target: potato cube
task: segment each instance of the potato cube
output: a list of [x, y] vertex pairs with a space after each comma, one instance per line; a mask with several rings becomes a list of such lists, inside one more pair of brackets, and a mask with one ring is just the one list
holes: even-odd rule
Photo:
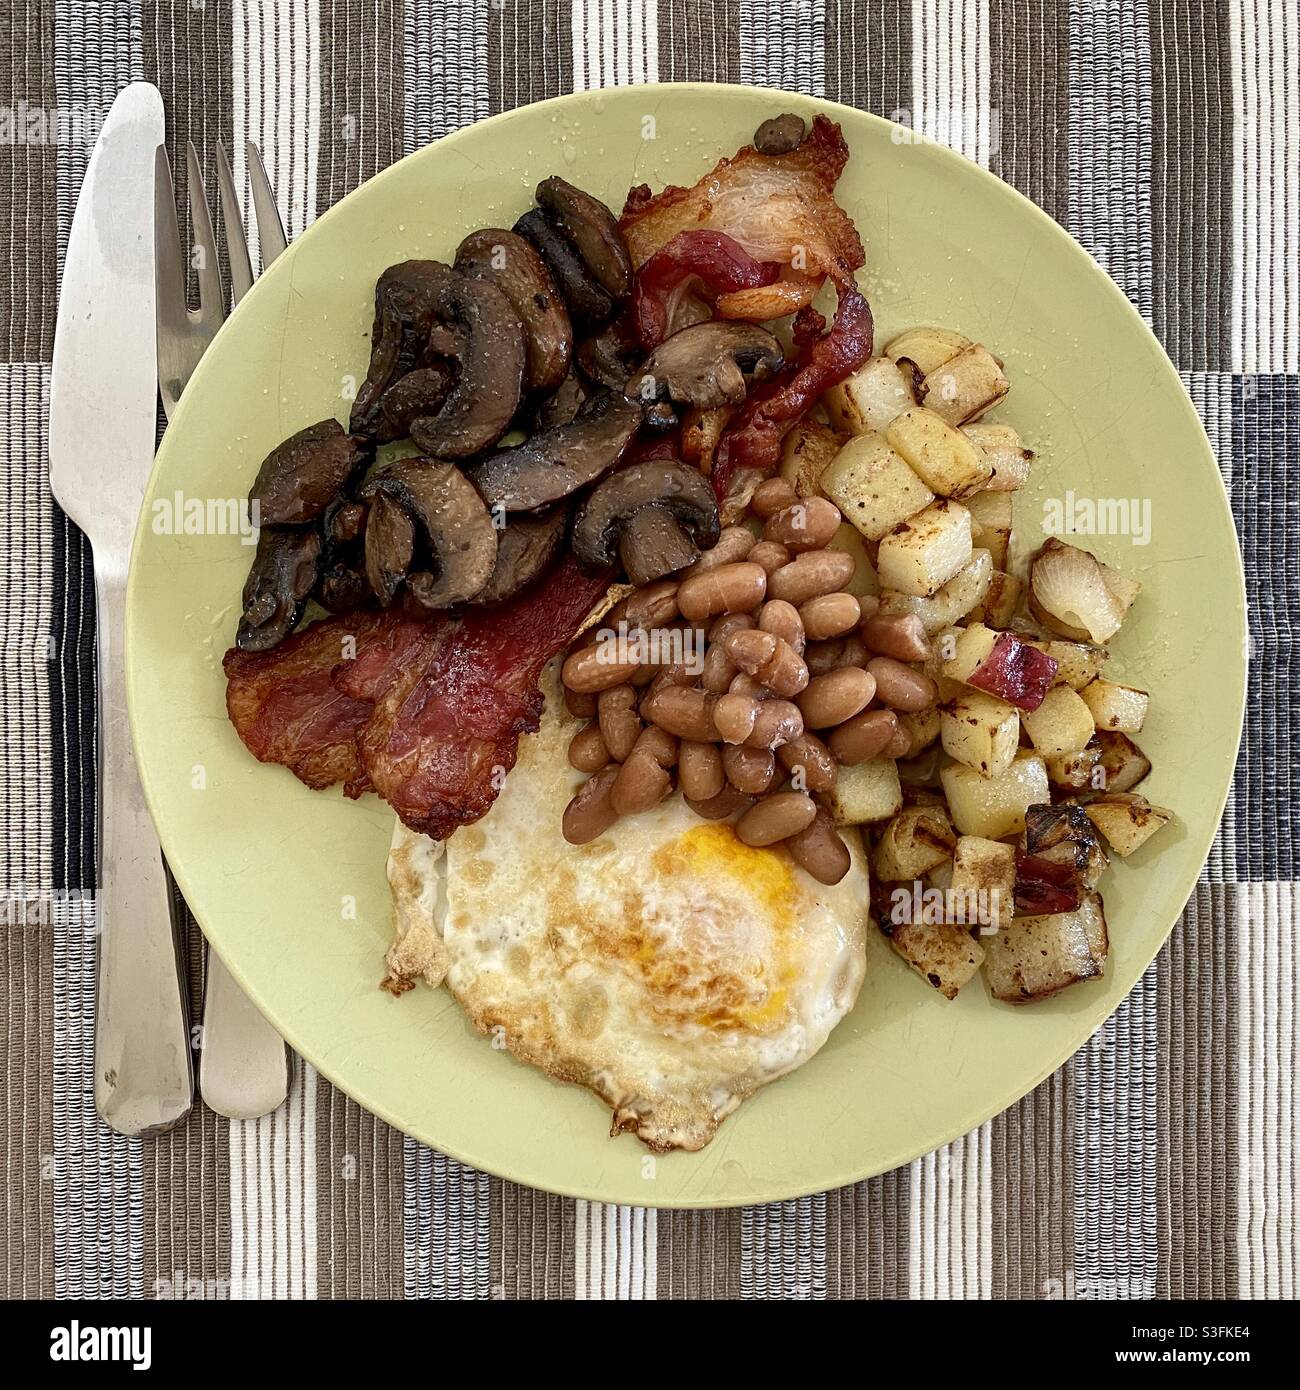
[[856, 567], [854, 573], [846, 583], [841, 586], [842, 590], [860, 598], [877, 595], [881, 590], [875, 568], [868, 553], [861, 534], [849, 523], [843, 522], [828, 545], [827, 549], [843, 551], [854, 558]]
[[1013, 497], [1011, 493], [985, 490], [967, 497], [964, 502], [972, 517], [972, 545], [989, 550], [996, 570], [1005, 570], [1012, 532], [1013, 512]]
[[886, 355], [870, 359], [851, 377], [827, 391], [823, 399], [830, 421], [835, 428], [851, 434], [860, 434], [883, 430], [904, 410], [916, 404], [912, 374]]
[[997, 777], [985, 777], [973, 768], [958, 763], [941, 769], [940, 778], [956, 828], [963, 835], [975, 835], [990, 839], [1001, 839], [1024, 831], [1027, 807], [1049, 801], [1049, 786], [1042, 756], [1022, 750], [1004, 773]]
[[1016, 869], [1014, 846], [978, 836], [962, 836], [957, 839], [952, 862], [951, 892], [953, 905], [960, 908], [960, 918], [970, 925], [979, 925], [983, 934], [987, 934], [1009, 923], [1013, 917]]
[[1146, 691], [1098, 678], [1083, 687], [1080, 695], [1092, 714], [1096, 727], [1100, 729], [1130, 733], [1141, 732], [1150, 700]]
[[894, 950], [929, 984], [948, 1000], [955, 999], [961, 988], [977, 974], [985, 959], [985, 948], [973, 937], [965, 926], [945, 923], [908, 923], [895, 925], [889, 939]]
[[1094, 778], [1094, 783], [1099, 780], [1105, 790], [1112, 792], [1128, 792], [1148, 775], [1153, 765], [1137, 745], [1123, 733], [1098, 730], [1096, 737], [1101, 753], [1099, 768], [1102, 778]]
[[966, 690], [940, 710], [942, 747], [949, 756], [986, 777], [999, 777], [1009, 769], [1019, 748], [1020, 714], [1013, 705], [978, 690]]
[[987, 950], [986, 973], [993, 997], [1009, 1002], [1021, 1002], [1047, 997], [1070, 985], [1103, 975], [1108, 955], [1108, 937], [1101, 896], [1091, 892], [1074, 912], [1016, 918], [1007, 927], [984, 941]]
[[978, 422], [962, 426], [962, 433], [978, 447], [993, 470], [991, 479], [985, 484], [985, 490], [1016, 491], [1026, 485], [1034, 455], [1023, 443], [1018, 433], [1011, 427], [1002, 423]]
[[882, 595], [880, 613], [888, 615], [914, 614], [920, 619], [927, 635], [932, 635], [954, 624], [977, 608], [985, 600], [993, 574], [992, 560], [987, 551], [974, 548], [970, 561], [951, 579], [928, 598], [892, 592]]
[[1018, 577], [996, 569], [991, 574], [988, 590], [983, 601], [970, 612], [970, 618], [998, 631], [1010, 628], [1020, 609], [1024, 594], [1024, 584]]
[[970, 440], [936, 413], [923, 407], [915, 407], [901, 413], [885, 430], [885, 438], [929, 489], [941, 497], [962, 497], [981, 490], [992, 477], [992, 467], [983, 454]]
[[851, 437], [820, 476], [821, 489], [840, 509], [844, 516], [869, 540], [878, 541], [896, 526], [934, 501], [934, 495], [879, 433]]
[[835, 785], [831, 793], [831, 808], [835, 822], [840, 825], [869, 823], [888, 819], [902, 809], [903, 800], [896, 762], [892, 758], [878, 757], [853, 765], [842, 765], [838, 768]]
[[973, 623], [953, 634], [954, 640], [951, 644], [941, 642], [936, 644], [942, 658], [942, 674], [950, 680], [965, 682], [989, 657], [1001, 634], [980, 623]]
[[914, 363], [922, 378], [972, 344], [970, 339], [952, 330], [936, 327], [923, 326], [909, 330], [893, 338], [884, 349], [885, 355], [896, 362], [904, 360]]
[[821, 495], [820, 481], [822, 474], [837, 455], [844, 442], [843, 437], [834, 430], [813, 420], [805, 419], [798, 422], [786, 436], [782, 449], [781, 475], [791, 482], [800, 498]]
[[1064, 685], [1054, 685], [1035, 710], [1021, 710], [1020, 717], [1035, 748], [1043, 754], [1058, 754], [1078, 752], [1086, 746], [1096, 729], [1090, 710], [1078, 693]]
[[940, 499], [898, 526], [881, 540], [877, 557], [877, 571], [882, 587], [917, 596], [931, 596], [971, 561], [973, 550], [970, 531], [970, 513], [959, 503]]
[[1165, 808], [1153, 805], [1140, 796], [1126, 796], [1114, 795], [1085, 802], [1083, 808], [1092, 823], [1118, 855], [1126, 858], [1173, 818], [1173, 813]]
[[891, 819], [884, 829], [872, 855], [872, 869], [878, 879], [885, 882], [913, 881], [951, 856], [957, 839], [946, 811], [941, 807], [922, 805], [905, 809]]
[[1106, 648], [1089, 643], [1058, 640], [1037, 640], [1023, 639], [1030, 645], [1050, 656], [1059, 664], [1054, 683], [1068, 686], [1076, 690], [1081, 690], [1098, 675], [1110, 655]]
[[925, 376], [919, 394], [924, 405], [955, 426], [976, 419], [1006, 396], [1010, 384], [1003, 371], [1002, 363], [981, 344], [973, 344], [937, 367]]
[[1095, 769], [1097, 769], [1101, 756], [1101, 747], [1093, 742], [1083, 749], [1068, 753], [1048, 755], [1044, 758], [1049, 780], [1054, 787], [1070, 790], [1081, 790], [1091, 787]]
[[914, 758], [940, 738], [941, 732], [941, 718], [938, 706], [932, 706], [924, 710], [915, 712], [897, 712], [898, 723], [907, 731], [911, 740], [908, 751], [902, 756], [909, 759]]

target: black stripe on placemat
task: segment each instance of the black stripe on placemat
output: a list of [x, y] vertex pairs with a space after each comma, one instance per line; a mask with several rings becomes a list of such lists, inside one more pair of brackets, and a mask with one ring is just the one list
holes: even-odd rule
[[1236, 830], [1237, 877], [1242, 880], [1292, 880], [1300, 876], [1300, 814], [1295, 797], [1300, 788], [1300, 657], [1296, 646], [1300, 622], [1300, 378], [1293, 376], [1237, 376], [1232, 382], [1232, 508], [1242, 546], [1247, 589], [1250, 652], [1245, 729], [1233, 793]]
[[991, 170], [1023, 193], [1060, 222], [1066, 215], [1069, 146], [1065, 135], [1069, 119], [1069, 9], [1046, 0], [1008, 0], [990, 7], [990, 97], [992, 124]]
[[912, 6], [909, 0], [825, 0], [825, 97], [907, 124], [910, 120], [909, 111], [912, 101]]
[[568, 0], [503, 0], [488, 7], [487, 56], [489, 110], [486, 114], [495, 114], [574, 90], [572, 8]]
[[1233, 155], [1232, 60], [1228, 0], [1149, 0], [1152, 97], [1152, 158], [1153, 326], [1175, 364], [1182, 370], [1217, 371], [1230, 370], [1233, 227], [1232, 207]]
[[659, 74], [662, 81], [736, 82], [740, 80], [739, 32], [740, 28], [740, 0], [715, 0], [709, 4], [700, 4], [693, 0], [658, 0]]

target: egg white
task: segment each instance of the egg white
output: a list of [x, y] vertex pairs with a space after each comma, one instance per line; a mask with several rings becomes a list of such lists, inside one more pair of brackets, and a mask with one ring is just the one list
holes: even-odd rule
[[575, 724], [564, 711], [554, 667], [542, 682], [547, 704], [538, 734], [522, 739], [518, 761], [490, 813], [440, 845], [397, 824], [388, 865], [397, 938], [389, 954], [390, 988], [400, 991], [419, 978], [448, 987], [478, 1028], [519, 1058], [557, 1078], [590, 1088], [614, 1109], [612, 1133], [630, 1129], [655, 1150], [701, 1149], [744, 1098], [812, 1058], [855, 1001], [864, 973], [869, 870], [856, 834], [851, 836], [852, 867], [842, 882], [829, 888], [813, 880], [782, 850], [742, 846], [728, 824], [703, 821], [675, 794], [650, 811], [621, 820], [590, 845], [572, 846], [561, 837], [561, 812], [584, 777], [569, 766], [565, 752]]

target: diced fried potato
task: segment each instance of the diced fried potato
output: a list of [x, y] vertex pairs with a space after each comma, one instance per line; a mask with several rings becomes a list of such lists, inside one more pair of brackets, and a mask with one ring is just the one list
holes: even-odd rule
[[951, 579], [929, 597], [924, 597], [891, 592], [882, 595], [880, 612], [887, 615], [913, 614], [919, 618], [927, 634], [931, 635], [954, 624], [978, 607], [988, 593], [993, 571], [992, 561], [987, 551], [973, 548], [971, 560]]
[[1086, 642], [1077, 642], [1051, 639], [1047, 640], [1036, 640], [1024, 639], [1030, 645], [1050, 656], [1058, 663], [1058, 671], [1053, 684], [1065, 684], [1076, 690], [1081, 690], [1096, 677], [1110, 656], [1106, 648]]
[[850, 438], [820, 476], [821, 489], [840, 509], [844, 516], [869, 540], [878, 541], [896, 526], [934, 501], [934, 495], [881, 434], [867, 434]]
[[1093, 742], [1086, 747], [1075, 752], [1049, 755], [1044, 758], [1049, 780], [1054, 787], [1071, 790], [1080, 790], [1090, 787], [1094, 769], [1098, 766], [1101, 756], [1101, 748]]
[[1140, 783], [1150, 772], [1152, 764], [1139, 747], [1125, 733], [1099, 730], [1096, 737], [1101, 753], [1099, 767], [1103, 775], [1103, 789], [1112, 792], [1127, 792]]
[[1012, 532], [1013, 510], [1013, 497], [1011, 493], [984, 490], [970, 496], [963, 503], [972, 514], [972, 544], [977, 547], [988, 549], [996, 569], [1005, 570]]
[[1168, 809], [1153, 805], [1140, 796], [1125, 796], [1115, 795], [1096, 798], [1084, 803], [1083, 808], [1092, 823], [1105, 838], [1115, 853], [1126, 858], [1174, 818]]
[[852, 435], [884, 430], [900, 412], [916, 404], [912, 373], [886, 355], [870, 358], [854, 375], [827, 391], [823, 398], [832, 426]]
[[960, 498], [980, 490], [992, 478], [992, 467], [983, 454], [967, 437], [934, 412], [923, 407], [915, 407], [901, 413], [887, 428], [885, 436], [889, 443], [927, 487], [939, 496]]
[[843, 436], [830, 427], [806, 418], [797, 423], [786, 436], [782, 449], [781, 475], [791, 482], [800, 498], [821, 495], [820, 481], [822, 474], [836, 456], [845, 441]]
[[943, 675], [951, 680], [965, 682], [989, 657], [1001, 634], [981, 623], [972, 623], [955, 634], [955, 643], [951, 652], [945, 654], [942, 649], [943, 643], [936, 644], [943, 658], [941, 670]]
[[976, 419], [1006, 396], [1010, 384], [1003, 371], [1002, 363], [981, 344], [973, 344], [929, 372], [923, 380], [919, 393], [921, 402], [954, 426]]
[[970, 618], [994, 629], [1003, 630], [1009, 629], [1019, 612], [1024, 594], [1024, 584], [1020, 579], [1008, 573], [994, 569], [990, 577], [989, 588], [983, 601], [970, 611]]
[[896, 362], [904, 359], [914, 364], [923, 377], [967, 347], [971, 346], [971, 340], [958, 332], [940, 327], [921, 326], [906, 331], [892, 339], [884, 349], [885, 355]]
[[1023, 443], [1018, 433], [1010, 425], [988, 422], [973, 422], [962, 427], [962, 432], [981, 450], [993, 471], [992, 476], [985, 486], [985, 490], [1016, 491], [1026, 484], [1034, 455]]
[[954, 902], [965, 901], [966, 907], [962, 917], [968, 925], [980, 925], [983, 931], [997, 930], [1011, 921], [1014, 913], [1015, 872], [1015, 852], [1013, 846], [978, 836], [964, 835], [958, 838], [954, 851], [950, 887]]
[[944, 923], [903, 923], [894, 927], [889, 939], [894, 949], [922, 978], [947, 999], [955, 999], [961, 988], [977, 974], [985, 959], [985, 949], [964, 926]]
[[969, 689], [942, 707], [940, 713], [942, 746], [949, 756], [986, 777], [999, 777], [1011, 767], [1019, 747], [1020, 717], [1015, 707], [985, 692]]
[[851, 524], [843, 522], [826, 548], [842, 551], [854, 557], [856, 567], [853, 576], [840, 588], [858, 598], [877, 595], [881, 590], [876, 572], [861, 535]]
[[1092, 892], [1073, 913], [1018, 917], [1000, 932], [983, 940], [987, 950], [986, 974], [993, 997], [1012, 1003], [1044, 998], [1072, 984], [1103, 975], [1108, 955], [1108, 937], [1101, 896]]
[[854, 765], [842, 765], [837, 769], [836, 782], [831, 794], [831, 808], [835, 822], [840, 825], [870, 823], [888, 819], [902, 809], [903, 801], [901, 787], [895, 760], [883, 757], [877, 757]]
[[872, 855], [872, 869], [879, 880], [886, 882], [911, 881], [919, 878], [930, 869], [951, 857], [957, 839], [946, 811], [941, 807], [923, 805], [905, 809], [891, 819], [884, 829]]
[[877, 557], [877, 571], [882, 587], [917, 596], [930, 596], [957, 574], [971, 560], [970, 513], [959, 503], [941, 498], [899, 525], [881, 540]]
[[941, 721], [938, 706], [932, 706], [927, 709], [915, 712], [900, 712], [897, 716], [900, 724], [909, 734], [911, 741], [908, 751], [902, 756], [909, 759], [915, 757], [938, 740], [941, 732]]
[[997, 777], [985, 777], [973, 768], [958, 763], [942, 769], [940, 778], [956, 828], [963, 835], [975, 835], [990, 839], [1001, 839], [1021, 832], [1025, 826], [1025, 815], [1029, 806], [1049, 801], [1049, 789], [1045, 767], [1041, 755], [1022, 750], [1004, 773]]
[[1091, 711], [1096, 727], [1104, 730], [1131, 733], [1141, 732], [1149, 704], [1149, 694], [1139, 689], [1099, 678], [1082, 687], [1081, 697]]
[[1035, 748], [1043, 754], [1065, 754], [1081, 751], [1093, 736], [1095, 726], [1090, 710], [1078, 693], [1066, 685], [1053, 685], [1036, 710], [1021, 710], [1020, 718]]

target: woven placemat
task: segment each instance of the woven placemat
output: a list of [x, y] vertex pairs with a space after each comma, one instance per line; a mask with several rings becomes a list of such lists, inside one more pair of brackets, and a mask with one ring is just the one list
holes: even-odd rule
[[[1300, 601], [1300, 292], [1297, 27], [1294, 0], [585, 0], [30, 0], [13, 12], [4, 95], [14, 140], [0, 143], [0, 225], [7, 282], [0, 309], [5, 534], [1, 831], [7, 929], [0, 933], [5, 1081], [0, 1296], [399, 1297], [1294, 1296], [1297, 1276], [1296, 901], [1298, 760], [1296, 622]], [[256, 1123], [228, 1123], [198, 1107], [186, 1127], [153, 1141], [126, 1141], [98, 1125], [93, 1111], [93, 602], [86, 544], [49, 498], [45, 446], [46, 408], [59, 264], [89, 147], [75, 133], [139, 77], [163, 90], [174, 169], [193, 138], [212, 186], [215, 142], [261, 144], [290, 235], [391, 160], [469, 122], [564, 91], [629, 82], [717, 79], [798, 89], [890, 116], [956, 146], [1034, 199], [1095, 254], [1153, 326], [1180, 370], [1219, 456], [1244, 547], [1253, 645], [1247, 733], [1224, 826], [1180, 926], [1130, 998], [1078, 1056], [1025, 1100], [966, 1138], [880, 1179], [796, 1202], [734, 1211], [671, 1213], [562, 1200], [470, 1171], [390, 1130], [303, 1067], [286, 1108]], [[190, 922], [191, 978], [200, 980], [201, 938]]]

